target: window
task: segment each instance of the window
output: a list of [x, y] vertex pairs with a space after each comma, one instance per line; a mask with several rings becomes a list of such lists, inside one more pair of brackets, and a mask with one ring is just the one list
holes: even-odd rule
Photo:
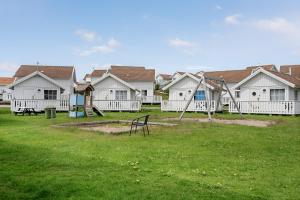
[[142, 96], [147, 96], [147, 90], [142, 90]]
[[252, 92], [252, 96], [256, 96], [256, 92]]
[[181, 93], [180, 91], [179, 96], [182, 97], [183, 95], [182, 91]]
[[194, 100], [205, 100], [206, 99], [205, 96], [205, 91], [201, 90], [197, 91], [196, 92], [196, 93], [194, 97]]
[[284, 101], [285, 99], [285, 89], [270, 89], [270, 100], [273, 101]]
[[126, 100], [127, 100], [127, 91], [125, 90], [116, 90], [115, 93], [115, 99], [119, 101]]
[[44, 90], [44, 99], [47, 100], [56, 100], [57, 98], [57, 90]]
[[240, 98], [240, 91], [235, 91], [235, 98]]

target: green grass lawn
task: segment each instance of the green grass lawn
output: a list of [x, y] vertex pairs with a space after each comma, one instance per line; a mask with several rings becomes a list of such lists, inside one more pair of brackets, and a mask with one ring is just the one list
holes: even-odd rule
[[[208, 123], [200, 123], [190, 122], [182, 123], [175, 127], [156, 127], [151, 129], [150, 136], [144, 137], [140, 134], [129, 136], [125, 134], [117, 136], [93, 132], [84, 131], [74, 128], [66, 128], [62, 129], [51, 127], [52, 124], [75, 121], [89, 121], [113, 119], [130, 119], [148, 113], [152, 115], [152, 120], [157, 121], [167, 117], [178, 117], [180, 113], [162, 113], [158, 110], [149, 110], [138, 113], [108, 113], [105, 118], [75, 119], [69, 119], [66, 113], [59, 113], [57, 119], [51, 120], [44, 119], [44, 115], [32, 116], [12, 116], [7, 109], [0, 109], [0, 199], [173, 199], [300, 199], [300, 117], [286, 116], [246, 115], [247, 119], [274, 120], [279, 123], [271, 127], [264, 128]], [[238, 115], [218, 114], [217, 118], [238, 118]], [[203, 114], [188, 113], [186, 117], [207, 117]]]

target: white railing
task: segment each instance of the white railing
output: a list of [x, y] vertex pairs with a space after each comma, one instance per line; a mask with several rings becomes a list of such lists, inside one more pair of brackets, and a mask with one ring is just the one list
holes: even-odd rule
[[222, 104], [225, 105], [229, 105], [229, 103], [231, 99], [230, 97], [222, 97]]
[[[161, 110], [164, 111], [174, 111], [178, 112], [183, 111], [188, 101], [178, 100], [163, 100], [161, 103]], [[201, 101], [195, 100], [197, 101], [192, 101], [187, 109], [187, 111], [193, 111], [206, 112], [207, 110], [207, 105], [206, 101]], [[212, 112], [215, 111], [216, 107], [216, 102], [214, 101], [210, 101], [210, 109]], [[222, 110], [222, 106], [219, 106], [219, 111]]]
[[[266, 114], [278, 114], [291, 115], [300, 114], [300, 101], [237, 101], [237, 104], [240, 109], [241, 113], [247, 113]], [[233, 102], [231, 101], [230, 100], [229, 107], [229, 112], [233, 113], [237, 113], [238, 111]]]
[[135, 100], [127, 100], [123, 101], [111, 100], [93, 100], [93, 104], [95, 107], [96, 105], [99, 110], [108, 111], [140, 111], [141, 109], [141, 101]]
[[159, 96], [156, 95], [152, 96], [146, 96], [138, 97], [137, 99], [142, 101], [142, 103], [149, 103], [153, 104], [154, 102], [154, 104], [161, 103], [162, 97], [163, 96]]
[[69, 99], [67, 98], [68, 99], [52, 100], [41, 100], [23, 99], [15, 99], [11, 100], [11, 111], [14, 112], [18, 112], [20, 108], [33, 108], [36, 112], [44, 111], [45, 108], [50, 107], [55, 107], [57, 111], [68, 111], [69, 109]]

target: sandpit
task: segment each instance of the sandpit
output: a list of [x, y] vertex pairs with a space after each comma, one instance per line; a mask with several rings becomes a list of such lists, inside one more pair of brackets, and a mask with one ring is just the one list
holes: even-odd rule
[[[267, 127], [269, 126], [274, 125], [277, 123], [274, 121], [269, 121], [251, 120], [245, 120], [247, 119], [241, 120], [236, 120], [218, 119], [213, 119], [210, 121], [209, 119], [205, 118], [183, 118], [182, 121], [189, 121], [205, 123], [206, 122], [211, 122], [223, 124], [243, 125], [247, 126], [262, 127]], [[168, 119], [164, 119], [164, 121], [178, 121], [178, 118], [166, 118]]]
[[[112, 120], [108, 121], [96, 121], [92, 122], [72, 123], [68, 123], [57, 125], [54, 126], [57, 127], [61, 127], [59, 128], [66, 127], [74, 127], [78, 128], [82, 130], [92, 131], [105, 133], [114, 134], [119, 134], [129, 132], [131, 128], [131, 121], [125, 120]], [[177, 124], [172, 123], [152, 122], [148, 122], [148, 126], [152, 127], [165, 126], [176, 126]], [[143, 127], [138, 127], [139, 130]]]

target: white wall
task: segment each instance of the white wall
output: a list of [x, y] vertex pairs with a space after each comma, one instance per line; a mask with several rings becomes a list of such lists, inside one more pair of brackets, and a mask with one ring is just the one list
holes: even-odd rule
[[139, 90], [147, 90], [147, 96], [153, 96], [154, 94], [154, 83], [152, 82], [128, 82], [129, 84], [133, 86]]
[[[291, 88], [285, 84], [269, 76], [262, 73], [259, 73], [254, 77], [250, 80], [243, 84], [240, 88], [240, 96], [241, 96], [240, 100], [243, 101], [270, 101], [270, 89], [285, 89], [285, 99], [286, 101], [290, 100], [294, 100], [294, 93], [293, 88]], [[254, 92], [258, 93], [255, 97], [251, 94]]]
[[63, 92], [64, 95], [73, 94], [74, 81], [72, 79], [68, 80], [58, 79], [54, 79], [55, 81], [65, 89], [64, 94]]
[[[188, 100], [192, 92], [198, 83], [198, 82], [193, 79], [189, 77], [185, 77], [180, 81], [175, 84], [169, 88], [169, 100]], [[209, 93], [211, 101], [212, 100], [217, 100], [218, 96], [218, 93], [216, 92], [212, 92], [211, 88], [210, 90], [209, 88]], [[198, 89], [199, 90], [204, 90], [205, 92], [205, 87], [202, 83]], [[183, 93], [182, 97], [178, 94]]]
[[[60, 97], [60, 88], [47, 80], [37, 75], [33, 77], [29, 79], [28, 79], [21, 83], [15, 86], [13, 92], [13, 97], [16, 99], [44, 99], [44, 90], [57, 90], [57, 99], [61, 98]], [[41, 89], [40, 90], [40, 91], [37, 90]]]
[[125, 85], [118, 81], [110, 77], [107, 77], [107, 78], [100, 82], [92, 86], [96, 89], [95, 90], [93, 93], [94, 99], [97, 100], [115, 100], [115, 91], [118, 90], [126, 90], [127, 92], [127, 100], [133, 100], [135, 99], [135, 95], [133, 90], [129, 88]]

